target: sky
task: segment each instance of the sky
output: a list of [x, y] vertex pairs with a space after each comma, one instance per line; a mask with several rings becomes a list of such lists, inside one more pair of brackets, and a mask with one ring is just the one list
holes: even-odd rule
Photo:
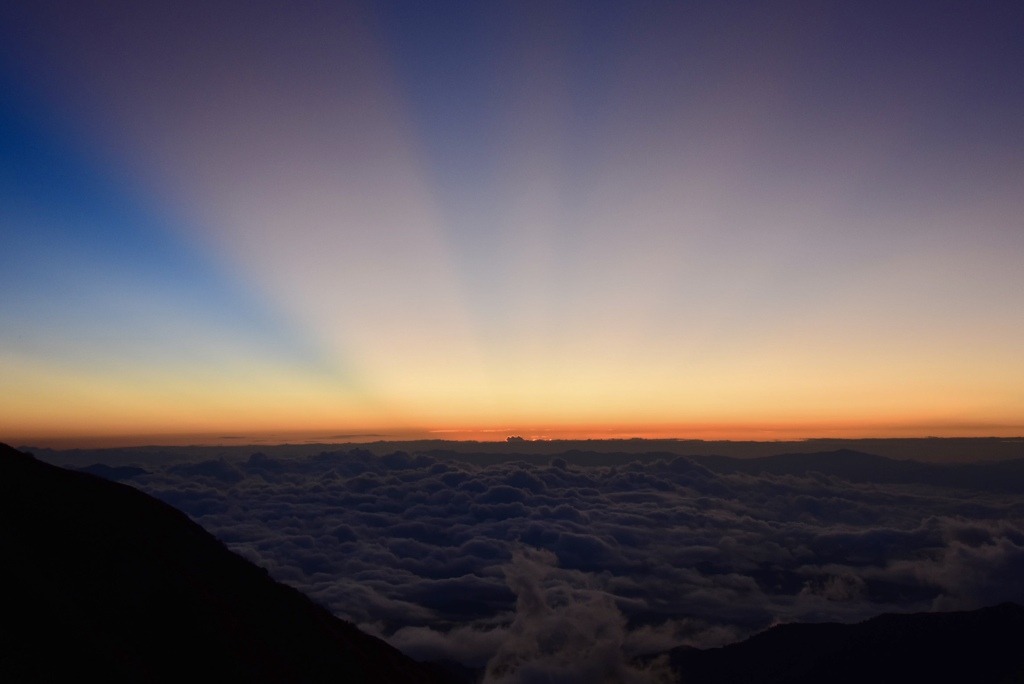
[[0, 6], [0, 432], [6, 441], [44, 445], [244, 435], [630, 436], [762, 438], [1024, 434], [1024, 125], [1024, 5], [1010, 2], [372, 2], [42, 2]]

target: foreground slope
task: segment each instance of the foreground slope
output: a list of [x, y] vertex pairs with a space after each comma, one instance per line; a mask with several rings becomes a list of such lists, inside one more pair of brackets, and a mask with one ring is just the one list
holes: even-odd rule
[[437, 683], [435, 675], [383, 642], [338, 619], [294, 589], [271, 580], [263, 570], [236, 555], [181, 512], [133, 488], [87, 474], [59, 469], [0, 443], [0, 537], [5, 559], [0, 566], [0, 630], [7, 635], [0, 643], [0, 681], [71, 681], [96, 677], [106, 681], [180, 682], [195, 677], [213, 681], [252, 682], [300, 682]]

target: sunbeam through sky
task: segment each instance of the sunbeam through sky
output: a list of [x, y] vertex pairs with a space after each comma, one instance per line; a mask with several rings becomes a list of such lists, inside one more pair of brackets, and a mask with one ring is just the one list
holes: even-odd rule
[[1018, 435], [1024, 432], [1024, 267], [1024, 7], [1018, 3], [912, 2], [495, 2], [114, 2], [101, 4], [57, 1], [5, 4], [0, 18], [0, 432], [20, 442], [259, 432], [495, 435], [652, 435], [720, 438], [891, 435]]

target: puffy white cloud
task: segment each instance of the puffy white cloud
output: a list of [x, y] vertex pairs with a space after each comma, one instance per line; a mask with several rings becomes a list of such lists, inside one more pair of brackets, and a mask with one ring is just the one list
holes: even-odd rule
[[564, 682], [568, 684], [600, 682], [618, 682], [624, 684], [670, 683], [674, 679], [665, 661], [656, 661], [643, 666], [629, 663], [626, 652], [627, 620], [618, 609], [612, 596], [596, 587], [584, 573], [557, 571], [555, 554], [549, 551], [521, 548], [515, 551], [511, 562], [505, 566], [506, 579], [517, 596], [515, 617], [486, 668], [485, 684], [529, 684], [533, 682]]

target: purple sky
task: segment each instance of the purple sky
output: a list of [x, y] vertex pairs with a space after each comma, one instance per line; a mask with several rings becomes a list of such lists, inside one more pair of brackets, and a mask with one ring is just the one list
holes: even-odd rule
[[597, 427], [687, 436], [858, 434], [1020, 434], [1024, 425], [1024, 314], [1024, 125], [1024, 8], [1018, 3], [895, 2], [717, 3], [215, 3], [35, 2], [0, 9], [0, 320], [0, 374], [13, 390], [0, 399], [0, 431], [26, 438], [271, 429], [517, 429], [539, 435]]

